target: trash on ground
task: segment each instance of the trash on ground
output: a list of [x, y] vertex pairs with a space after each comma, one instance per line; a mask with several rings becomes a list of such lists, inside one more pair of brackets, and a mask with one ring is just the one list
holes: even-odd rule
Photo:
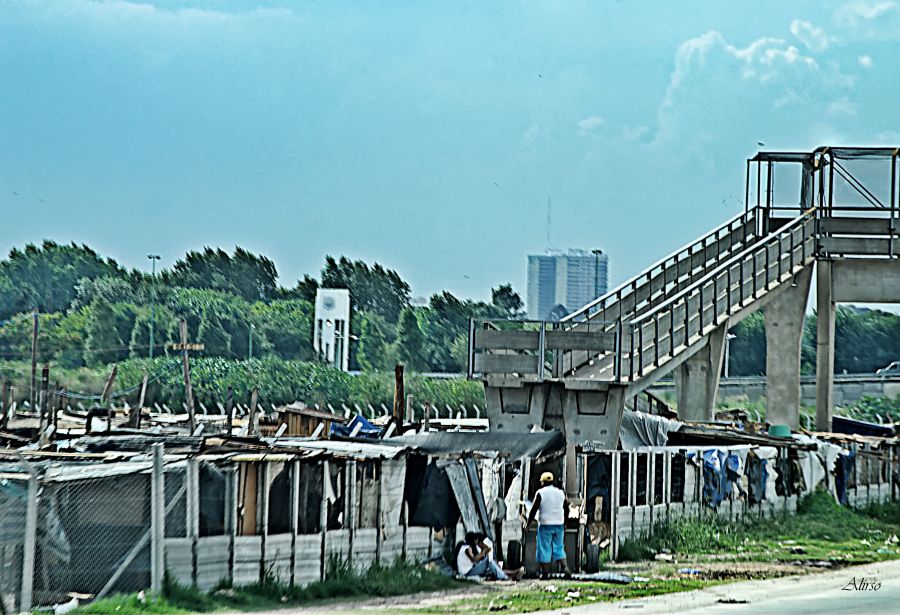
[[695, 569], [691, 568], [682, 568], [677, 571], [681, 574], [696, 575], [702, 574], [700, 570]]
[[634, 579], [630, 576], [613, 572], [605, 571], [589, 574], [573, 574], [571, 579], [582, 581], [594, 581], [614, 583], [625, 584], [631, 583]]

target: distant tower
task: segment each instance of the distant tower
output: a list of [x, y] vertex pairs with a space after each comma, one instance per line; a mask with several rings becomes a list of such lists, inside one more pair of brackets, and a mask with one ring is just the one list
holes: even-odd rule
[[350, 291], [346, 289], [337, 289], [319, 288], [316, 295], [313, 346], [319, 356], [329, 364], [344, 371], [348, 371], [349, 359]]
[[582, 307], [596, 298], [605, 294], [608, 289], [608, 256], [600, 250], [587, 251], [576, 249], [565, 250], [549, 250], [546, 254], [528, 255], [527, 298], [528, 318], [538, 320], [555, 320]]

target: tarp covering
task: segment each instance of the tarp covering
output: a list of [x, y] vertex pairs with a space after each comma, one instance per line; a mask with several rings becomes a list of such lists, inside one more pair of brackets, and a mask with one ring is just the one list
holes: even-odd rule
[[345, 425], [334, 422], [331, 423], [330, 434], [347, 437], [359, 426], [359, 430], [356, 434], [356, 437], [363, 437], [376, 438], [380, 436], [382, 429], [369, 421], [360, 415], [356, 415]]
[[840, 416], [834, 416], [832, 420], [832, 431], [835, 433], [850, 434], [854, 434], [889, 438], [895, 435], [894, 427]]
[[562, 434], [557, 430], [533, 433], [463, 432], [430, 432], [405, 435], [385, 440], [394, 443], [398, 443], [413, 447], [424, 453], [431, 454], [471, 452], [494, 452], [508, 454], [511, 458], [536, 457], [562, 449], [565, 444]]
[[622, 450], [631, 450], [651, 446], [663, 446], [667, 444], [669, 432], [677, 431], [683, 426], [681, 422], [668, 419], [660, 416], [626, 410], [623, 414], [619, 437]]

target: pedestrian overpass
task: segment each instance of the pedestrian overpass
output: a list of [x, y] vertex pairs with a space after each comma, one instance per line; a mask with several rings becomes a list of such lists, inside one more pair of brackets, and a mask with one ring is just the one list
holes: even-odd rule
[[514, 321], [473, 321], [469, 329], [468, 376], [484, 381], [491, 431], [529, 431], [535, 427], [560, 429], [566, 436], [572, 461], [576, 445], [615, 448], [625, 405], [639, 408], [646, 389], [668, 374], [674, 377], [679, 418], [694, 421], [712, 421], [728, 329], [752, 313], [764, 308], [767, 343], [767, 421], [799, 427], [801, 339], [812, 278], [816, 278], [817, 338], [817, 430], [831, 429], [836, 302], [900, 303], [900, 219], [898, 215], [898, 148], [853, 148], [823, 147], [811, 152], [761, 152], [747, 162], [743, 212], [558, 322]]

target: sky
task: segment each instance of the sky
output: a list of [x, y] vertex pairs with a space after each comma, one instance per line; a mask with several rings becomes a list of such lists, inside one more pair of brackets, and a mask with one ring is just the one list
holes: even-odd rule
[[508, 281], [525, 296], [526, 256], [548, 248], [547, 202], [551, 199], [550, 245], [607, 251], [614, 285], [743, 210], [744, 161], [760, 149], [810, 150], [821, 145], [900, 145], [896, 100], [900, 99], [900, 3], [890, 0], [808, 1], [656, 0], [405, 2], [237, 0], [157, 1], [20, 0], [0, 3], [0, 252], [45, 238], [86, 243], [129, 267], [149, 268], [146, 253], [159, 253], [165, 267], [191, 249], [241, 246], [274, 259], [285, 287], [306, 273], [319, 274], [326, 253], [379, 262], [402, 273], [416, 297], [447, 289], [462, 297], [487, 298], [491, 287]]

